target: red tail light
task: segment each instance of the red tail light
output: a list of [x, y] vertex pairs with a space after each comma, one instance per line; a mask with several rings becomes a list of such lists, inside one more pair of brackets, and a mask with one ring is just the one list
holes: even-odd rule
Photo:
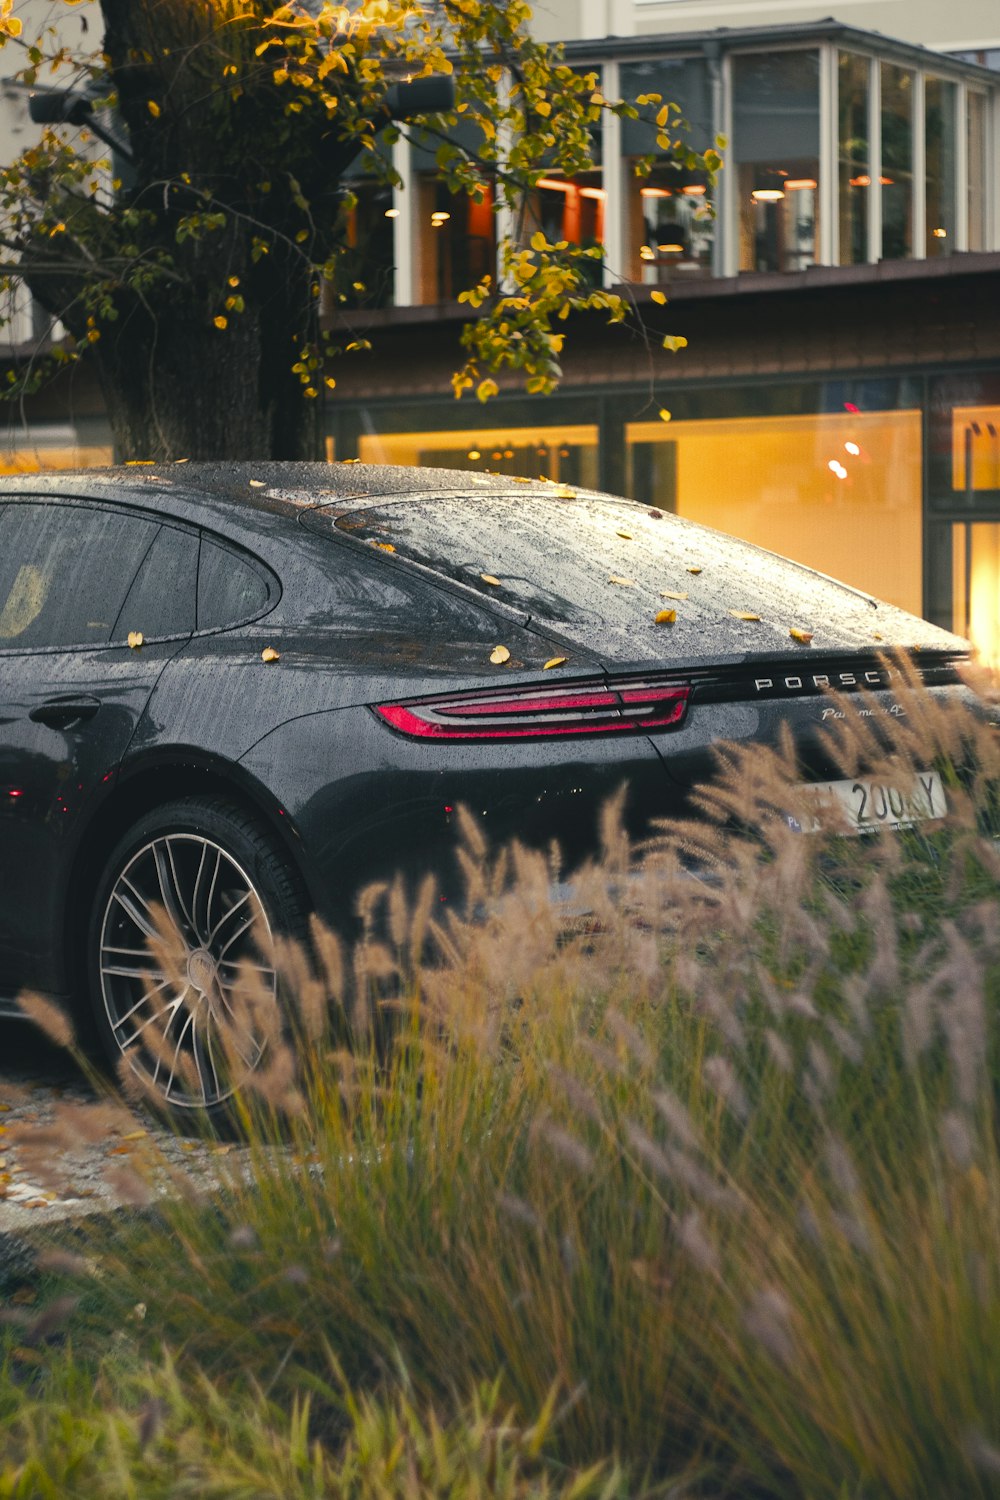
[[650, 679], [590, 680], [557, 687], [527, 686], [418, 699], [372, 706], [376, 714], [401, 734], [420, 739], [471, 741], [619, 733], [678, 727], [684, 718], [691, 687], [687, 684]]

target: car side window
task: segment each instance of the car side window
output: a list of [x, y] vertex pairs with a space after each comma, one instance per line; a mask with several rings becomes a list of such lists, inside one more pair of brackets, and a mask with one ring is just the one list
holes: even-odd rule
[[203, 537], [202, 541], [198, 577], [197, 626], [199, 631], [219, 629], [253, 618], [263, 612], [268, 602], [269, 592], [264, 576], [240, 554]]
[[197, 534], [163, 525], [141, 564], [114, 627], [112, 639], [125, 641], [131, 631], [141, 632], [146, 639], [190, 635], [196, 629], [196, 605], [199, 542]]
[[109, 642], [124, 601], [139, 568], [159, 529], [158, 522], [112, 510], [61, 504], [10, 503], [3, 514], [0, 553], [0, 649], [79, 646]]

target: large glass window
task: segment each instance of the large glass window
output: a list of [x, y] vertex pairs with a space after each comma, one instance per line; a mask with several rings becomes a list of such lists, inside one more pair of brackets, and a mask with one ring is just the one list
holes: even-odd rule
[[1000, 405], [990, 404], [956, 405], [952, 410], [952, 491], [972, 498], [978, 492], [993, 490], [1000, 493]]
[[838, 61], [838, 151], [839, 263], [843, 265], [861, 264], [868, 260], [868, 231], [872, 185], [869, 139], [869, 59], [856, 54], [840, 53]]
[[797, 560], [918, 614], [922, 604], [922, 550], [921, 415], [918, 410], [860, 411], [847, 402], [841, 412], [820, 413], [635, 423], [627, 427], [629, 491], [639, 498]]
[[734, 57], [733, 62], [733, 135], [731, 156], [736, 166], [740, 233], [739, 270], [797, 271], [817, 263], [819, 256], [819, 54], [813, 50]]
[[987, 121], [986, 96], [970, 90], [967, 96], [968, 232], [968, 250], [982, 250], [986, 248], [986, 195]]
[[[602, 252], [600, 259], [596, 255], [590, 263], [590, 278], [594, 287], [601, 284], [607, 194], [603, 184], [603, 122], [599, 119], [590, 123], [590, 154], [595, 165], [591, 170], [570, 176], [550, 169], [527, 196], [524, 218], [525, 239], [539, 230], [551, 241], [567, 240], [571, 245]], [[595, 69], [586, 72], [593, 78]]]
[[882, 257], [886, 259], [910, 258], [913, 254], [913, 111], [914, 73], [883, 61], [881, 65], [881, 123]]
[[[711, 275], [714, 226], [711, 193], [704, 173], [685, 168], [660, 154], [648, 177], [636, 177], [635, 166], [639, 158], [657, 154], [657, 126], [641, 119], [622, 121], [622, 148], [625, 160], [626, 225], [626, 280], [651, 284]], [[623, 65], [620, 76], [621, 91], [626, 100], [652, 93], [679, 107], [681, 116], [669, 115], [670, 129], [678, 119], [692, 149], [701, 152], [712, 144], [714, 137], [711, 91], [707, 62], [701, 58], [670, 58]]]
[[953, 609], [952, 630], [971, 639], [983, 663], [995, 670], [1000, 669], [1000, 524], [995, 523], [957, 523], [952, 526], [952, 589]]
[[596, 424], [561, 424], [557, 426], [507, 427], [485, 427], [475, 430], [365, 434], [359, 438], [359, 456], [364, 462], [438, 466], [455, 469], [549, 478], [595, 488], [598, 480], [598, 430]]
[[[419, 280], [417, 300], [425, 305], [455, 299], [460, 292], [478, 283], [487, 274], [495, 274], [497, 251], [494, 206], [495, 187], [492, 172], [484, 164], [480, 192], [475, 198], [463, 192], [451, 193], [441, 179], [436, 152], [444, 144], [425, 136], [414, 149], [416, 184]], [[460, 125], [449, 133], [449, 138], [475, 159], [483, 140], [480, 131], [473, 125]]]
[[956, 146], [956, 87], [954, 83], [928, 77], [925, 81], [925, 152], [926, 256], [930, 258], [948, 255], [955, 251], [955, 232], [957, 185]]

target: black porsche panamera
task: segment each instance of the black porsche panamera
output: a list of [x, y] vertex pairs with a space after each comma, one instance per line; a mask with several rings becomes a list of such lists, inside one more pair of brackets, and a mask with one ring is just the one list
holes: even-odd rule
[[[342, 928], [361, 885], [396, 873], [433, 870], [442, 902], [458, 893], [454, 811], [465, 804], [494, 842], [560, 843], [568, 867], [594, 849], [600, 805], [626, 783], [629, 830], [683, 810], [689, 787], [710, 774], [716, 741], [772, 741], [790, 724], [809, 779], [831, 782], [817, 734], [830, 710], [825, 686], [868, 688], [876, 713], [894, 709], [882, 652], [917, 647], [925, 683], [951, 693], [968, 643], [851, 588], [731, 538], [629, 501], [533, 480], [351, 465], [151, 465], [4, 480], [0, 492], [0, 995], [7, 1011], [26, 987], [85, 1008], [112, 1058], [144, 1056], [147, 1027], [159, 1030], [154, 1085], [168, 1106], [213, 1104], [224, 1092], [211, 1044], [241, 957], [258, 953], [269, 931], [301, 931], [309, 911]], [[182, 981], [155, 970], [146, 945], [162, 906], [184, 938]], [[832, 788], [858, 827], [899, 815], [874, 788]], [[941, 789], [930, 776], [909, 812], [933, 817]]]

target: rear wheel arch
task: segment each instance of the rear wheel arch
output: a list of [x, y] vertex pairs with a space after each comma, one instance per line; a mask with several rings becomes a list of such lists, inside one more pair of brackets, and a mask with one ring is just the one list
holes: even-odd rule
[[253, 821], [271, 839], [287, 862], [308, 911], [317, 905], [294, 826], [263, 787], [236, 766], [189, 759], [166, 760], [159, 758], [126, 770], [115, 789], [95, 813], [80, 842], [67, 882], [64, 925], [66, 962], [75, 1005], [86, 1004], [86, 986], [73, 979], [82, 973], [86, 960], [87, 933], [94, 893], [114, 848], [136, 822], [159, 807], [183, 798], [198, 797], [224, 800]]

